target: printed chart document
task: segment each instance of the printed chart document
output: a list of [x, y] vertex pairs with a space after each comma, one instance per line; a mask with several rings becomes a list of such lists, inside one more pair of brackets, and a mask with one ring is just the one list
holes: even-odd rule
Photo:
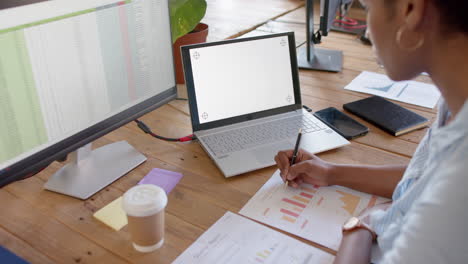
[[194, 263], [253, 264], [261, 263], [270, 264], [276, 263], [279, 264], [327, 264], [333, 262], [334, 256], [326, 252], [310, 246], [260, 224], [230, 212], [228, 212], [222, 217], [202, 235], [183, 253], [172, 264]]
[[360, 92], [376, 95], [387, 98], [432, 109], [437, 103], [440, 97], [440, 93], [437, 88], [433, 85], [415, 81], [411, 81], [395, 82], [391, 80], [385, 75], [371, 72], [363, 71], [360, 75], [355, 78], [352, 82], [345, 87], [345, 89]]
[[388, 201], [387, 199], [352, 190], [347, 188], [338, 186], [322, 187], [318, 187], [306, 184], [302, 184], [298, 189], [285, 186], [279, 174], [279, 169], [273, 175], [249, 201], [241, 210], [240, 214], [317, 243], [337, 251], [342, 237], [342, 224], [351, 217], [359, 214], [363, 209]]

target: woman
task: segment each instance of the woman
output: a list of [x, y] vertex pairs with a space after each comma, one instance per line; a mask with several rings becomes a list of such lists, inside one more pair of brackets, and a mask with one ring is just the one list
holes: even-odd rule
[[468, 206], [464, 203], [468, 202], [468, 34], [468, 21], [465, 17], [468, 7], [468, 1], [452, 0], [361, 0], [368, 11], [368, 24], [376, 55], [385, 68], [389, 77], [397, 81], [411, 79], [423, 72], [428, 72], [443, 96], [437, 119], [421, 142], [408, 166], [364, 166], [342, 165], [328, 163], [302, 150], [295, 165], [289, 166], [292, 151], [279, 152], [275, 159], [284, 180], [289, 180], [294, 188], [303, 182], [324, 186], [331, 185], [341, 185], [365, 192], [392, 198], [393, 202], [388, 208], [378, 207], [361, 214], [359, 220], [347, 221], [335, 263], [370, 263], [372, 241], [376, 236], [381, 255], [379, 263], [468, 263]]

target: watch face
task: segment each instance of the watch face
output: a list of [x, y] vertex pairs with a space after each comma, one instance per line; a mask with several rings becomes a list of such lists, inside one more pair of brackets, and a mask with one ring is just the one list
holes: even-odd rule
[[350, 218], [343, 226], [343, 229], [348, 230], [355, 228], [359, 223], [359, 219], [355, 217]]

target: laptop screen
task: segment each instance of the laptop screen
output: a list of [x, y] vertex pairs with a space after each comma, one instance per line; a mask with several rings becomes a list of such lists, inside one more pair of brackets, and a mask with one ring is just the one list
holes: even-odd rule
[[256, 39], [247, 41], [233, 42], [190, 49], [189, 52], [199, 123], [203, 124], [215, 121], [295, 104], [295, 96], [293, 74], [288, 35], [276, 36], [276, 37]]

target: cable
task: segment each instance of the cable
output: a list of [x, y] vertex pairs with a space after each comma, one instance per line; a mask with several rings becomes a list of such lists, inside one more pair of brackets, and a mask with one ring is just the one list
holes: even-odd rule
[[158, 139], [166, 141], [175, 142], [184, 142], [191, 141], [197, 138], [196, 137], [196, 136], [192, 134], [184, 137], [178, 138], [170, 138], [161, 136], [154, 133], [152, 131], [145, 123], [137, 119], [135, 120], [134, 120], [137, 124], [138, 127], [144, 132]]
[[333, 26], [351, 30], [354, 29], [363, 29], [367, 28], [366, 21], [367, 20], [362, 19], [352, 18], [345, 16], [340, 15], [338, 14], [336, 18], [333, 22]]
[[303, 105], [303, 108], [308, 112], [312, 112], [313, 110], [307, 106], [305, 105]]

